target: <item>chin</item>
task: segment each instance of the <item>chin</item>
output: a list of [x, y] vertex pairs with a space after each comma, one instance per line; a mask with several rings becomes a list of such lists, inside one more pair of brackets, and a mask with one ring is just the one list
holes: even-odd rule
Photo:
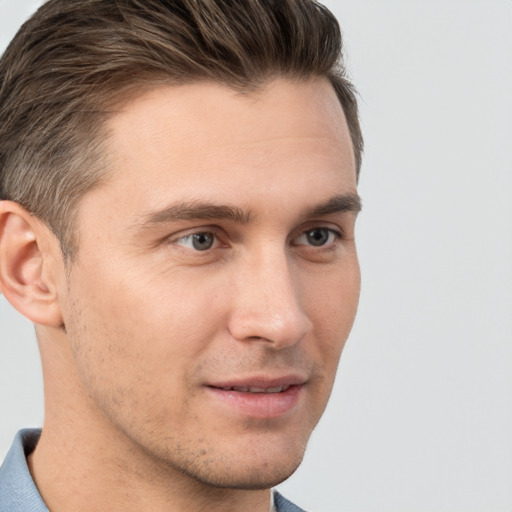
[[268, 489], [281, 483], [292, 475], [302, 462], [306, 446], [304, 440], [292, 442], [290, 438], [277, 442], [265, 444], [262, 439], [245, 439], [243, 443], [232, 442], [230, 448], [220, 449], [203, 449], [191, 451], [186, 453], [181, 452], [180, 457], [164, 457], [169, 468], [178, 471], [192, 480], [206, 486], [221, 489], [256, 490]]
[[299, 460], [285, 464], [279, 461], [274, 461], [249, 467], [241, 467], [230, 469], [225, 467], [218, 469], [210, 468], [206, 471], [194, 472], [190, 472], [187, 474], [204, 484], [221, 489], [254, 490], [262, 490], [272, 488], [286, 480], [296, 471], [302, 461], [302, 456]]

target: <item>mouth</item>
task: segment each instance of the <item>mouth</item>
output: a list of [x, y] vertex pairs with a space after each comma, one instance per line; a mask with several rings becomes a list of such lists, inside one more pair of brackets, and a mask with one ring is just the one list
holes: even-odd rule
[[292, 414], [299, 405], [304, 392], [306, 380], [298, 377], [286, 377], [278, 379], [248, 379], [236, 382], [227, 382], [211, 384], [207, 387], [216, 407], [229, 409], [229, 413], [254, 418], [274, 418]]
[[287, 385], [283, 386], [279, 386], [267, 388], [260, 387], [254, 386], [225, 386], [216, 389], [221, 389], [224, 391], [233, 391], [241, 393], [269, 394], [280, 393], [284, 392], [290, 389], [291, 385]]

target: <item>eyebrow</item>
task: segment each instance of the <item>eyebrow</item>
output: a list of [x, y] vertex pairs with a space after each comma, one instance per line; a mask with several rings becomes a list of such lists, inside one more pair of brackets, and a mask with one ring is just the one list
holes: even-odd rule
[[248, 224], [252, 217], [251, 213], [235, 206], [223, 205], [217, 205], [209, 203], [197, 202], [186, 202], [174, 204], [162, 210], [151, 213], [143, 217], [142, 226], [147, 227], [164, 223], [183, 220], [208, 219], [227, 220], [242, 224]]
[[362, 210], [362, 202], [360, 196], [356, 193], [350, 193], [348, 194], [338, 195], [333, 197], [326, 202], [315, 207], [310, 210], [307, 215], [308, 217], [323, 216], [339, 213], [351, 212], [357, 214]]
[[[160, 224], [184, 220], [197, 220], [201, 219], [226, 220], [241, 224], [248, 224], [253, 218], [252, 213], [235, 206], [227, 205], [217, 205], [209, 203], [191, 201], [174, 204], [162, 210], [150, 213], [144, 216], [139, 226], [143, 228], [149, 228]], [[358, 194], [353, 193], [334, 196], [325, 202], [306, 211], [304, 217], [326, 216], [331, 214], [348, 212], [352, 212], [356, 214], [361, 210], [361, 200]]]

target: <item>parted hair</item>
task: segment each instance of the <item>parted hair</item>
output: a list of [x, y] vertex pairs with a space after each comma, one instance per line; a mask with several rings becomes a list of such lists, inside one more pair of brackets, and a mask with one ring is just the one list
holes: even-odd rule
[[359, 124], [355, 91], [346, 76], [339, 25], [328, 9], [313, 0], [48, 0], [21, 28], [0, 60], [0, 198], [15, 201], [46, 223], [58, 238], [65, 256], [73, 257], [77, 248], [74, 219], [80, 198], [99, 183], [108, 172], [106, 120], [128, 101], [148, 89], [162, 85], [210, 82], [225, 85], [241, 92], [252, 92], [278, 76], [300, 81], [315, 77], [326, 77], [334, 88], [344, 111], [353, 143], [357, 173], [360, 167], [363, 142]]

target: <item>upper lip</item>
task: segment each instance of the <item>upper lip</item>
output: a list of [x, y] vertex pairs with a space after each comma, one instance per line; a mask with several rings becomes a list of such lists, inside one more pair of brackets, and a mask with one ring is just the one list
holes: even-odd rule
[[206, 386], [218, 388], [249, 388], [265, 390], [280, 388], [287, 388], [291, 386], [302, 385], [306, 383], [307, 379], [303, 376], [295, 374], [289, 374], [276, 377], [270, 377], [258, 376], [235, 378], [226, 379], [221, 381], [209, 382]]

